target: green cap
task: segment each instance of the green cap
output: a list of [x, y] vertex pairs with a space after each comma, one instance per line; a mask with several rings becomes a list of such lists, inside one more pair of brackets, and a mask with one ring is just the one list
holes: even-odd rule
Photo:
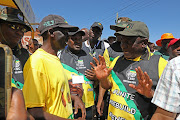
[[24, 21], [24, 17], [22, 12], [18, 9], [13, 8], [9, 7], [5, 7], [1, 9], [0, 12], [0, 20], [9, 22], [18, 23], [24, 25], [29, 32], [31, 29], [27, 24], [26, 26], [26, 23]]
[[121, 29], [123, 30], [128, 24], [128, 23], [132, 21], [130, 18], [126, 17], [122, 17], [118, 18], [118, 20], [116, 21], [116, 25], [110, 25], [110, 29], [114, 30]]
[[120, 34], [120, 35], [129, 36], [137, 36], [144, 37], [149, 39], [149, 31], [147, 25], [145, 23], [138, 21], [133, 21], [129, 23], [123, 31], [119, 31], [115, 33], [115, 35]]

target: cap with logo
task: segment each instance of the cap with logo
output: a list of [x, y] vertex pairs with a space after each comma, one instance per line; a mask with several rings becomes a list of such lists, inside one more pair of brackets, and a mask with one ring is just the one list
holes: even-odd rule
[[24, 25], [26, 27], [27, 31], [30, 31], [31, 29], [24, 21], [24, 17], [22, 12], [18, 9], [13, 8], [9, 7], [5, 7], [1, 9], [0, 12], [0, 21], [5, 21], [14, 23], [18, 23]]
[[91, 27], [91, 28], [98, 27], [102, 32], [103, 28], [103, 25], [99, 22], [94, 22], [92, 26]]
[[176, 42], [180, 41], [180, 38], [175, 38], [173, 39], [169, 42], [167, 50], [170, 46], [171, 46], [175, 44]]
[[158, 46], [162, 46], [161, 42], [163, 41], [161, 40], [165, 40], [174, 39], [174, 35], [173, 37], [172, 33], [164, 33], [161, 37], [161, 39], [157, 40], [156, 43]]
[[72, 36], [78, 33], [80, 33], [83, 37], [85, 34], [85, 32], [79, 29], [77, 31], [73, 32], [68, 32], [68, 35]]
[[130, 18], [126, 17], [122, 17], [118, 18], [118, 20], [116, 21], [116, 25], [110, 25], [110, 29], [114, 30], [121, 29], [123, 30], [128, 24], [128, 23], [132, 21]]
[[79, 30], [78, 29], [78, 27], [74, 26], [68, 24], [66, 20], [62, 17], [58, 15], [53, 15], [51, 14], [47, 16], [43, 18], [43, 19], [40, 23], [38, 29], [40, 31], [40, 35], [41, 35], [49, 29], [58, 27], [67, 29], [71, 32]]
[[115, 33], [115, 35], [120, 34], [120, 35], [129, 36], [135, 36], [144, 37], [149, 39], [149, 31], [147, 26], [144, 22], [138, 21], [131, 21], [133, 22], [129, 22], [125, 29], [123, 31], [119, 31]]

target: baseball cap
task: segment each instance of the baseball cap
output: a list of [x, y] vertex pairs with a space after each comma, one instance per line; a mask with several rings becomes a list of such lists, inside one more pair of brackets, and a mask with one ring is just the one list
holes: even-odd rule
[[51, 28], [55, 28], [57, 27], [69, 29], [69, 31], [74, 32], [72, 31], [77, 31], [78, 29], [78, 27], [74, 26], [68, 24], [66, 20], [62, 17], [58, 15], [53, 15], [51, 14], [47, 16], [43, 18], [43, 19], [40, 23], [38, 29], [40, 31], [40, 35], [41, 35], [49, 29]]
[[130, 18], [126, 17], [122, 17], [118, 18], [118, 20], [116, 21], [116, 25], [110, 25], [110, 29], [115, 30], [119, 28], [123, 28], [122, 29], [126, 27], [128, 24], [128, 23], [132, 21]]
[[180, 40], [180, 38], [175, 38], [173, 39], [169, 42], [167, 50], [170, 46], [171, 46], [175, 44], [176, 42]]
[[103, 28], [102, 24], [98, 22], [94, 22], [92, 26], [91, 27], [91, 28], [96, 27], [98, 27], [102, 32]]
[[5, 21], [14, 23], [18, 23], [24, 25], [26, 27], [27, 31], [31, 31], [31, 29], [24, 21], [24, 17], [22, 12], [18, 9], [13, 8], [9, 7], [5, 7], [1, 9], [0, 12], [0, 21]]
[[161, 39], [157, 40], [156, 43], [158, 46], [162, 46], [161, 41], [162, 43], [162, 40], [174, 39], [174, 35], [173, 37], [172, 33], [164, 33], [161, 37]]
[[81, 33], [82, 36], [86, 35], [85, 34], [85, 32], [79, 29], [77, 31], [73, 32], [68, 32], [68, 35], [72, 35], [70, 36], [77, 34], [77, 33]]
[[129, 22], [125, 29], [123, 31], [119, 31], [115, 33], [115, 35], [120, 34], [120, 35], [129, 36], [137, 36], [144, 37], [149, 39], [149, 31], [147, 26], [144, 22], [138, 21], [131, 21], [133, 22]]

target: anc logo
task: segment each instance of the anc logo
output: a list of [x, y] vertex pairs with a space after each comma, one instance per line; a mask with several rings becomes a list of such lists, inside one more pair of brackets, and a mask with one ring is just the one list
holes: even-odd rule
[[99, 23], [97, 24], [101, 26], [103, 24]]
[[68, 23], [65, 19], [64, 22], [68, 24]]
[[54, 25], [55, 21], [54, 23], [54, 20], [49, 21], [44, 22], [44, 24], [43, 25], [47, 27], [50, 26]]
[[126, 72], [126, 76], [128, 79], [129, 80], [135, 80], [136, 75], [136, 71], [134, 70], [128, 69]]
[[132, 29], [134, 25], [135, 24], [129, 23], [126, 27], [126, 29], [130, 29], [128, 28]]

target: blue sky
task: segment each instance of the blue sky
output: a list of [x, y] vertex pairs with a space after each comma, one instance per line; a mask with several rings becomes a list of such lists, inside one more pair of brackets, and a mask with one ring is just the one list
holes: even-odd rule
[[101, 38], [108, 38], [108, 36], [114, 35], [114, 31], [110, 29], [110, 25], [115, 25], [116, 14], [118, 11], [119, 17], [128, 17], [135, 21], [141, 21], [147, 24], [150, 34], [150, 41], [154, 43], [159, 39], [160, 39], [162, 34], [169, 32], [173, 34], [175, 38], [180, 38], [180, 0], [29, 0], [30, 3], [36, 17], [36, 22], [40, 22], [44, 17], [50, 14], [56, 14], [64, 17], [69, 24], [72, 25], [78, 26], [80, 29], [85, 27], [88, 28], [95, 22], [101, 22], [104, 27], [103, 33]]

